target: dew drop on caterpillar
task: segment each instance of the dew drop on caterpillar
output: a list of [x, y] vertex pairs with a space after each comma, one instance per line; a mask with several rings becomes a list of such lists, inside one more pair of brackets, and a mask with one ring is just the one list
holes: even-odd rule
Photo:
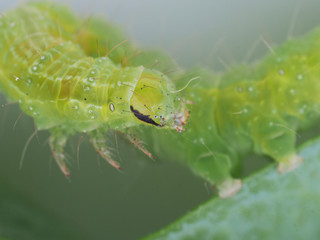
[[[128, 129], [141, 124], [167, 129], [183, 130], [184, 121], [187, 111], [183, 102], [176, 100], [177, 94], [170, 94], [175, 89], [169, 78], [161, 72], [141, 66], [130, 66], [122, 65], [118, 57], [124, 54], [113, 55], [114, 62], [110, 57], [110, 51], [95, 57], [88, 56], [86, 52], [77, 42], [81, 30], [79, 20], [65, 8], [47, 3], [30, 3], [4, 13], [0, 21], [0, 44], [2, 48], [0, 55], [0, 88], [11, 101], [19, 102], [22, 111], [33, 117], [38, 130], [48, 129], [52, 133], [49, 142], [54, 158], [66, 177], [70, 174], [65, 162], [64, 147], [69, 137], [77, 132], [84, 132], [90, 135], [90, 141], [98, 153], [115, 168], [120, 168], [120, 164], [113, 159], [111, 149], [106, 145], [105, 134], [109, 129], [114, 129], [124, 133]], [[152, 155], [140, 144], [132, 143], [150, 156]], [[128, 134], [128, 140], [133, 139]]]

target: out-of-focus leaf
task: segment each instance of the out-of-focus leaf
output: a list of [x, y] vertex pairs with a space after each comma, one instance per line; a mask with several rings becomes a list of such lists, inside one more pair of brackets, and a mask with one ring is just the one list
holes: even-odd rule
[[176, 240], [181, 239], [319, 239], [320, 235], [320, 139], [309, 142], [300, 148], [299, 153], [305, 160], [297, 170], [281, 175], [277, 173], [275, 164], [260, 171], [245, 179], [242, 190], [238, 194], [231, 198], [227, 199], [221, 199], [215, 198], [204, 204], [197, 209], [155, 234], [148, 237], [145, 239], [172, 239]]
[[10, 239], [0, 237], [0, 240], [8, 240]]
[[79, 238], [70, 233], [68, 229], [68, 224], [65, 223], [63, 219], [59, 219], [51, 213], [39, 207], [35, 206], [22, 196], [17, 195], [0, 181], [0, 240], [17, 240], [15, 239], [24, 240], [53, 240], [57, 239], [61, 240], [66, 239], [79, 239]]

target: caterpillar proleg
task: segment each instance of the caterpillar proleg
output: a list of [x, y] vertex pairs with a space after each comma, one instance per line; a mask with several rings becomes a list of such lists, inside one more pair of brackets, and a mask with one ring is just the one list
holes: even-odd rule
[[176, 136], [171, 136], [172, 143], [168, 142], [168, 136], [156, 131], [161, 142], [166, 142], [163, 147], [175, 143], [175, 152], [183, 162], [187, 163], [194, 172], [217, 186], [221, 197], [229, 197], [240, 189], [242, 183], [234, 177], [233, 172], [248, 154], [254, 153], [269, 156], [278, 163], [278, 173], [284, 173], [294, 170], [304, 160], [296, 154], [297, 131], [310, 128], [320, 121], [320, 100], [319, 96], [320, 88], [320, 55], [318, 50], [320, 46], [320, 31], [319, 27], [302, 39], [290, 39], [283, 46], [276, 48], [265, 59], [255, 66], [238, 66], [221, 75], [215, 75], [210, 71], [202, 68], [188, 71], [177, 78], [175, 82], [183, 84], [195, 76], [202, 80], [183, 91], [184, 97], [194, 103], [190, 107], [190, 118], [185, 132], [180, 136], [178, 142]]

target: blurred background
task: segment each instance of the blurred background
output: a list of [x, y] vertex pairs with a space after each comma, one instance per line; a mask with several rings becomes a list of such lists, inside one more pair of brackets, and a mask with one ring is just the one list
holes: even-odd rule
[[[77, 148], [79, 141], [79, 135], [69, 140], [67, 152], [72, 166], [72, 178], [69, 182], [60, 172], [53, 159], [48, 144], [49, 133], [45, 131], [41, 132], [30, 142], [25, 155], [22, 168], [18, 167], [25, 144], [34, 131], [33, 119], [23, 114], [21, 118], [17, 104], [3, 105], [0, 110], [0, 235], [15, 236], [19, 239], [70, 239], [72, 235], [79, 239], [138, 239], [160, 229], [190, 211], [214, 195], [202, 179], [197, 178], [185, 167], [169, 159], [157, 159], [154, 163], [119, 137], [119, 154], [124, 171], [119, 173], [102, 160], [92, 148], [84, 136], [79, 147], [79, 161], [77, 161]], [[224, 71], [234, 64], [245, 62], [253, 63], [268, 52], [265, 42], [272, 46], [279, 45], [289, 38], [303, 35], [320, 24], [320, 0], [270, 0], [266, 1], [246, 0], [206, 0], [200, 1], [182, 0], [168, 1], [142, 0], [138, 1], [128, 0], [106, 1], [92, 0], [64, 1], [84, 18], [94, 15], [103, 16], [122, 28], [129, 38], [143, 48], [151, 48], [158, 49], [172, 56], [184, 68], [200, 65], [206, 66], [215, 71]], [[14, 0], [8, 1], [0, 0], [0, 11], [2, 12], [24, 2]], [[5, 97], [0, 94], [0, 104], [5, 104]], [[21, 226], [19, 231], [15, 224]]]

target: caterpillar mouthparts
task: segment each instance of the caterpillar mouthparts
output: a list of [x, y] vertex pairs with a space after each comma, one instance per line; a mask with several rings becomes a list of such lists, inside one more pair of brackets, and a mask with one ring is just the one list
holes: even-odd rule
[[182, 110], [175, 115], [173, 116], [174, 122], [174, 129], [180, 133], [185, 130], [183, 126], [187, 124], [187, 121], [190, 115], [190, 111], [184, 106]]

